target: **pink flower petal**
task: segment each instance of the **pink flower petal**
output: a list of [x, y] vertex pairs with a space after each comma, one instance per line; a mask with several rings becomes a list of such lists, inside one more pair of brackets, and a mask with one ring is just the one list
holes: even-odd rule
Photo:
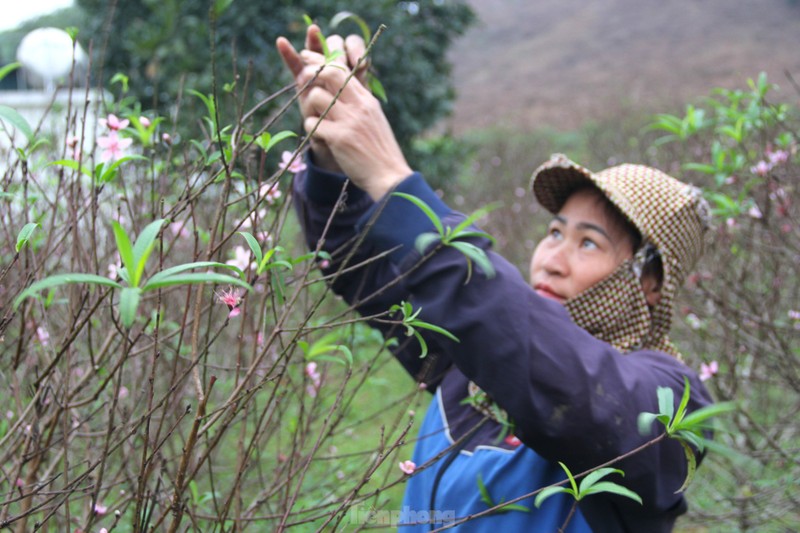
[[[284, 151], [282, 154], [282, 159], [280, 164], [279, 162], [279, 168], [282, 169], [288, 170], [289, 172], [296, 173], [300, 172], [306, 169], [306, 164], [302, 160], [300, 156], [295, 157], [293, 152], [288, 151]], [[294, 156], [294, 161], [291, 160]]]
[[410, 475], [414, 473], [416, 469], [416, 465], [413, 461], [407, 460], [402, 462], [398, 463], [400, 470], [407, 475]]

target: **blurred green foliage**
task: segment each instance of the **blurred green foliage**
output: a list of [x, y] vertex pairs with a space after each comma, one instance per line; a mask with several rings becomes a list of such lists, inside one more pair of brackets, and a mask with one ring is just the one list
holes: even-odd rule
[[[236, 98], [228, 100], [228, 105], [243, 105], [247, 108], [290, 83], [273, 45], [277, 36], [286, 35], [300, 49], [303, 45], [306, 27], [302, 16], [308, 14], [326, 33], [360, 34], [358, 26], [349, 21], [334, 30], [328, 23], [336, 13], [346, 10], [356, 13], [375, 31], [382, 23], [386, 28], [373, 49], [372, 67], [389, 94], [385, 109], [402, 146], [409, 149], [413, 137], [431, 126], [450, 112], [454, 96], [447, 53], [450, 43], [467, 29], [475, 15], [462, 0], [440, 0], [429, 2], [399, 2], [392, 0], [333, 1], [329, 0], [244, 2], [210, 2], [167, 0], [130, 0], [123, 2], [104, 0], [78, 0], [78, 4], [88, 15], [84, 35], [94, 35], [96, 63], [103, 65], [103, 77], [106, 82], [116, 71], [123, 71], [129, 76], [131, 92], [143, 102], [166, 113], [181, 95], [181, 89], [193, 89], [205, 94], [212, 93], [212, 59], [216, 66], [216, 90], [219, 95], [228, 89]], [[186, 101], [180, 111], [187, 117], [192, 116]]]

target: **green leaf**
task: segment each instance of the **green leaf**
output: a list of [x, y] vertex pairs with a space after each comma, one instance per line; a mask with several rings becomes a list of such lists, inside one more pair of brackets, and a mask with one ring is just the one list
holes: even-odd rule
[[15, 249], [18, 253], [24, 245], [28, 242], [33, 232], [39, 225], [38, 223], [27, 223], [18, 234]]
[[415, 330], [412, 330], [414, 336], [417, 340], [420, 345], [420, 354], [419, 358], [422, 359], [426, 357], [428, 353], [428, 346], [424, 338], [420, 333]]
[[735, 410], [737, 406], [735, 402], [724, 402], [722, 403], [712, 404], [701, 408], [694, 411], [685, 416], [680, 426], [680, 429], [684, 429], [697, 426], [708, 419]]
[[423, 233], [417, 236], [415, 243], [415, 248], [420, 255], [424, 255], [425, 251], [429, 248], [429, 246], [435, 242], [441, 242], [442, 238], [441, 235], [433, 232], [426, 232], [428, 233]]
[[579, 491], [574, 477], [569, 469], [563, 462], [559, 461], [559, 465], [561, 466], [568, 478], [570, 483], [573, 495], [577, 498], [579, 495]]
[[26, 120], [14, 109], [5, 105], [0, 105], [0, 120], [4, 120], [13, 126], [17, 130], [25, 136], [27, 140], [31, 140], [34, 134], [33, 130]]
[[279, 261], [274, 261], [270, 263], [263, 265], [263, 269], [264, 271], [279, 267], [289, 270], [292, 270], [292, 265], [289, 261], [283, 260], [277, 260]]
[[708, 164], [694, 163], [687, 163], [682, 166], [686, 170], [690, 170], [712, 175], [716, 173], [717, 169], [716, 167]]
[[216, 273], [191, 273], [187, 274], [177, 275], [162, 277], [155, 281], [149, 281], [144, 285], [143, 290], [152, 290], [169, 286], [210, 283], [234, 285], [252, 291], [252, 287], [246, 282], [234, 277]]
[[485, 238], [494, 244], [496, 244], [496, 239], [491, 235], [487, 233], [479, 231], [461, 231], [455, 234], [455, 230], [453, 230], [454, 234], [451, 239], [481, 238]]
[[645, 436], [650, 434], [652, 430], [652, 425], [659, 415], [655, 413], [643, 412], [638, 415], [637, 423], [638, 429], [640, 435]]
[[488, 257], [484, 250], [470, 243], [458, 241], [456, 242], [452, 242], [450, 245], [458, 250], [476, 264], [486, 277], [490, 279], [494, 277], [496, 273], [494, 267]]
[[616, 473], [624, 476], [624, 472], [618, 469], [606, 467], [595, 470], [586, 475], [581, 481], [579, 487], [579, 492], [582, 494], [589, 488], [595, 484], [598, 480], [611, 474]]
[[659, 415], [664, 415], [671, 419], [672, 419], [674, 412], [674, 393], [672, 389], [668, 387], [658, 387], [657, 392], [659, 412]]
[[117, 72], [111, 79], [109, 83], [112, 85], [118, 83], [121, 85], [123, 93], [127, 93], [129, 88], [129, 78], [127, 75]]
[[388, 98], [385, 89], [383, 85], [378, 78], [370, 73], [367, 73], [367, 83], [368, 87], [373, 94], [384, 103], [388, 103]]
[[347, 363], [352, 361], [352, 356], [350, 353], [350, 357], [345, 360], [340, 357], [336, 357], [331, 355], [322, 354], [314, 357], [313, 360], [316, 361], [325, 361], [340, 364], [346, 367], [349, 364]]
[[45, 138], [39, 138], [34, 141], [27, 149], [26, 157], [28, 157], [32, 154], [39, 148], [43, 146], [50, 146], [50, 141]]
[[321, 260], [326, 259], [330, 261], [332, 258], [329, 252], [324, 251], [320, 251], [319, 253], [312, 252], [301, 255], [290, 259], [290, 264], [295, 265], [308, 260], [317, 258]]
[[369, 43], [371, 39], [371, 30], [363, 18], [351, 12], [345, 11], [341, 11], [332, 18], [330, 22], [331, 29], [334, 29], [344, 22], [348, 20], [355, 22], [359, 27], [365, 43]]
[[208, 163], [207, 158], [208, 160], [208, 156], [207, 151], [203, 144], [198, 141], [192, 138], [189, 142], [195, 147], [202, 156], [204, 162]]
[[136, 316], [136, 312], [140, 298], [141, 292], [139, 288], [133, 287], [125, 287], [120, 291], [119, 310], [120, 316], [122, 323], [125, 328], [130, 328], [135, 320]]
[[348, 347], [337, 343], [340, 337], [341, 333], [336, 330], [325, 335], [309, 346], [308, 342], [299, 341], [298, 344], [304, 352], [305, 356], [307, 360], [322, 360], [335, 361], [339, 363], [344, 363], [340, 358], [336, 358], [329, 355], [332, 352], [339, 352], [343, 354], [348, 364], [352, 366], [353, 360], [352, 353]]
[[[473, 224], [477, 219], [481, 218], [501, 206], [501, 202], [495, 202], [477, 210], [459, 223], [453, 230], [454, 237], [459, 238], [464, 230]], [[480, 232], [470, 234], [484, 236], [491, 239], [490, 235]]]
[[503, 505], [496, 511], [499, 512], [519, 511], [522, 512], [530, 512], [530, 509], [520, 504], [508, 504], [504, 505], [501, 501], [499, 505]]
[[0, 81], [4, 78], [11, 72], [22, 65], [18, 62], [14, 62], [1, 67], [0, 68]]
[[534, 507], [539, 508], [544, 501], [555, 494], [562, 493], [572, 494], [574, 498], [574, 495], [571, 490], [564, 487], [558, 486], [552, 486], [544, 489], [538, 493], [534, 501]]
[[176, 274], [197, 268], [209, 268], [220, 267], [235, 271], [240, 278], [242, 276], [242, 272], [238, 267], [222, 263], [209, 261], [202, 261], [200, 262], [195, 262], [178, 265], [163, 270], [151, 276], [143, 286], [143, 290], [150, 290], [151, 285]]
[[599, 482], [591, 486], [586, 492], [581, 492], [581, 498], [592, 494], [603, 493], [610, 493], [630, 498], [642, 505], [643, 504], [641, 497], [631, 490], [612, 482]]
[[437, 230], [439, 234], [443, 236], [445, 233], [444, 228], [439, 218], [433, 210], [422, 200], [412, 195], [399, 192], [393, 192], [392, 195], [403, 198], [411, 202], [424, 212], [431, 221]]
[[249, 247], [255, 258], [256, 264], [260, 266], [263, 257], [263, 253], [260, 245], [254, 236], [248, 232], [237, 232], [244, 237]]
[[86, 165], [81, 165], [73, 159], [59, 159], [58, 161], [54, 161], [45, 165], [48, 166], [57, 165], [63, 167], [70, 168], [73, 170], [80, 170], [82, 175], [90, 177], [92, 176], [92, 172]]
[[116, 177], [118, 167], [124, 163], [133, 160], [149, 160], [145, 157], [140, 155], [131, 155], [120, 158], [106, 167], [101, 167], [99, 164], [97, 168], [103, 168], [99, 173], [98, 180], [99, 183], [107, 183]]
[[218, 127], [216, 115], [216, 103], [212, 94], [207, 96], [197, 91], [191, 89], [187, 92], [201, 99], [206, 107], [208, 114], [208, 121], [215, 139], [218, 133]]
[[140, 233], [132, 250], [135, 268], [131, 276], [132, 285], [138, 287], [142, 275], [148, 258], [154, 247], [156, 238], [165, 220], [159, 219], [149, 223]]
[[123, 227], [116, 221], [112, 221], [112, 227], [118, 251], [123, 265], [126, 269], [132, 286], [133, 278], [131, 274], [135, 269], [136, 263], [134, 257], [133, 248], [129, 236]]
[[674, 433], [673, 438], [686, 441], [688, 443], [696, 447], [699, 451], [703, 451], [708, 441], [699, 434], [702, 430], [698, 428], [697, 429], [687, 430], [681, 430]]
[[421, 328], [433, 331], [447, 337], [455, 342], [461, 342], [458, 338], [448, 331], [440, 327], [426, 322], [420, 321], [414, 321], [412, 325], [416, 328]]
[[28, 297], [35, 295], [43, 290], [66, 284], [88, 283], [119, 288], [123, 288], [120, 284], [106, 277], [94, 274], [76, 273], [62, 274], [54, 275], [36, 282], [32, 284], [17, 297], [14, 302], [14, 309], [17, 309], [22, 300]]
[[679, 489], [675, 491], [676, 494], [683, 492], [687, 489], [695, 474], [697, 465], [695, 455], [689, 444], [682, 440], [679, 441], [684, 450], [687, 461], [687, 475], [683, 483]]
[[311, 351], [306, 354], [312, 356], [318, 353], [322, 353], [324, 351], [330, 346], [336, 343], [341, 337], [341, 333], [338, 331], [333, 331], [324, 335], [317, 340], [311, 347]]
[[130, 277], [128, 274], [128, 269], [123, 266], [121, 266], [117, 268], [117, 275], [124, 281], [129, 285], [131, 285], [131, 282]]
[[686, 410], [690, 397], [690, 384], [688, 378], [684, 375], [684, 391], [677, 411], [674, 416], [669, 429], [672, 430], [680, 424], [686, 414]]
[[283, 251], [283, 247], [279, 246], [270, 249], [265, 252], [261, 260], [257, 264], [257, 269], [256, 267], [257, 274], [263, 273], [267, 268], [268, 263], [269, 263], [273, 256]]
[[487, 488], [483, 482], [481, 473], [479, 472], [476, 479], [480, 494], [481, 494], [481, 499], [487, 506], [492, 507], [495, 505], [489, 493]]
[[646, 128], [648, 130], [662, 130], [677, 134], [681, 131], [682, 120], [676, 116], [668, 114], [657, 114], [655, 117], [657, 120]]
[[199, 502], [199, 493], [196, 481], [194, 480], [190, 480], [188, 485], [189, 485], [190, 490], [192, 497], [192, 501], [196, 504], [200, 503]]
[[232, 4], [233, 0], [215, 0], [213, 8], [215, 16], [219, 16]]
[[288, 130], [279, 132], [269, 138], [265, 145], [262, 148], [267, 152], [276, 145], [280, 142], [286, 139], [298, 136], [293, 132]]

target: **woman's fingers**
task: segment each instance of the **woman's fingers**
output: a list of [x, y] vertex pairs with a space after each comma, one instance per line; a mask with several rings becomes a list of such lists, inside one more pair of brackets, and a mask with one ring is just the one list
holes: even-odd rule
[[278, 50], [284, 63], [295, 79], [299, 76], [303, 69], [305, 64], [301, 56], [287, 39], [281, 36], [276, 41], [276, 47]]
[[308, 115], [320, 115], [328, 109], [333, 101], [333, 95], [325, 89], [317, 86], [310, 89], [305, 100], [305, 104], [309, 111]]
[[345, 102], [350, 102], [362, 98], [372, 96], [357, 80], [353, 79], [348, 80], [349, 73], [351, 72], [342, 65], [336, 64], [331, 65], [330, 64], [322, 67], [314, 65], [307, 65], [297, 79], [299, 88], [303, 88], [309, 85], [307, 92], [311, 90], [312, 86], [321, 87], [327, 90], [330, 94], [335, 94], [343, 88], [341, 92], [340, 99]]
[[333, 55], [338, 52], [334, 60], [338, 64], [347, 67], [347, 57], [345, 53], [345, 42], [340, 35], [332, 35], [326, 39], [329, 54]]
[[[347, 56], [347, 63], [350, 68], [356, 71], [355, 77], [363, 84], [366, 85], [366, 76], [370, 63], [369, 57], [365, 57], [366, 53], [366, 44], [361, 36], [350, 34], [345, 40], [344, 45], [344, 49]], [[364, 59], [359, 66], [358, 63], [362, 56]]]
[[320, 28], [316, 24], [312, 24], [308, 26], [306, 35], [305, 48], [308, 50], [322, 54], [323, 53], [322, 38], [322, 34]]

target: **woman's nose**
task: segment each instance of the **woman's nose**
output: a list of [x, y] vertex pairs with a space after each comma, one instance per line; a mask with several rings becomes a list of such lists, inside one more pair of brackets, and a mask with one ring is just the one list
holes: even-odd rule
[[563, 243], [557, 243], [547, 254], [543, 263], [543, 267], [548, 274], [562, 276], [566, 275], [569, 271], [569, 264], [568, 251], [566, 245]]

